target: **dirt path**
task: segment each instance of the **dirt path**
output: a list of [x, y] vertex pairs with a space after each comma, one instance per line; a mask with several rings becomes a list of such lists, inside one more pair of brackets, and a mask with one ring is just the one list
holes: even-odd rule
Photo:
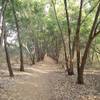
[[12, 66], [14, 71], [15, 77], [11, 79], [8, 75], [7, 67], [5, 65], [5, 69], [1, 68], [0, 73], [0, 100], [100, 100], [100, 89], [99, 91], [100, 83], [100, 71], [98, 70], [94, 70], [88, 69], [90, 70], [85, 70], [84, 76], [85, 84], [83, 85], [79, 85], [75, 83], [77, 78], [77, 74], [75, 72], [75, 75], [71, 76], [66, 75], [64, 71], [64, 70], [61, 69], [59, 65], [56, 65], [54, 61], [50, 58], [46, 59], [43, 60], [45, 61], [35, 64], [34, 66], [26, 65], [25, 66], [25, 72], [20, 72], [19, 69], [19, 65], [14, 65]]
[[[54, 64], [54, 66], [49, 64], [49, 65], [45, 63], [40, 63], [31, 67], [29, 66], [24, 66], [26, 67], [25, 72], [20, 72], [16, 71], [15, 74], [15, 78], [10, 80], [14, 81], [13, 82], [13, 85], [8, 87], [6, 95], [1, 97], [0, 100], [56, 100], [55, 88], [56, 80], [58, 80], [57, 78], [57, 74], [59, 79], [59, 70]], [[16, 67], [15, 70], [17, 69]]]

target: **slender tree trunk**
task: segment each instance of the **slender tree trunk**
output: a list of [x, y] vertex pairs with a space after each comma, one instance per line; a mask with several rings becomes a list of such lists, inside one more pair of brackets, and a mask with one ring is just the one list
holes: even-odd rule
[[32, 50], [30, 53], [29, 47], [28, 49], [27, 45], [23, 44], [23, 46], [27, 51], [29, 55], [31, 62], [32, 65], [35, 64], [35, 58], [33, 52], [32, 54]]
[[80, 84], [84, 84], [84, 80], [83, 75], [84, 70], [79, 67], [77, 69], [77, 75], [78, 73], [77, 78], [77, 83]]
[[80, 64], [80, 30], [81, 22], [82, 10], [83, 0], [81, 0], [80, 3], [80, 8], [78, 20], [77, 24], [76, 35], [76, 45], [77, 57], [77, 67], [79, 70]]
[[[78, 69], [80, 68], [80, 70], [78, 70], [78, 74], [79, 73], [77, 77], [78, 77], [77, 80], [78, 85], [79, 84], [83, 84], [84, 82], [83, 75], [84, 69], [85, 63], [86, 65], [87, 56], [89, 52], [91, 44], [93, 40], [98, 34], [95, 33], [95, 28], [97, 23], [98, 17], [100, 13], [100, 1], [99, 3], [95, 17], [92, 27], [90, 33], [87, 44], [86, 45], [86, 46], [82, 59], [80, 67]], [[81, 72], [82, 72], [82, 73], [81, 74]], [[80, 74], [82, 75], [79, 75]], [[80, 79], [80, 80], [79, 81], [79, 79]]]
[[[57, 22], [57, 24], [61, 34], [62, 41], [64, 49], [65, 61], [66, 66], [67, 70], [69, 70], [68, 63], [68, 59], [66, 49], [66, 45], [64, 39], [62, 30], [60, 25], [58, 19], [56, 11], [54, 2], [53, 1], [53, 0], [52, 1], [52, 2], [54, 10], [55, 15]], [[68, 74], [70, 73], [69, 71]]]
[[38, 39], [39, 38], [35, 37], [35, 48], [37, 61], [38, 63], [41, 59], [40, 58], [40, 52], [39, 48]]
[[35, 59], [33, 55], [32, 57], [32, 65], [36, 64], [35, 63]]
[[79, 81], [78, 84], [82, 78], [83, 81], [83, 74], [81, 70], [80, 72], [80, 32], [81, 20], [82, 12], [83, 0], [80, 0], [80, 7], [79, 14], [77, 22], [76, 36], [76, 45], [77, 59], [77, 66], [78, 80]]
[[59, 52], [58, 43], [58, 39], [56, 35], [54, 33], [53, 35], [54, 39], [53, 40], [51, 40], [55, 42], [53, 43], [55, 47], [55, 51], [54, 58], [56, 61], [57, 64], [58, 62], [59, 56]]
[[71, 58], [71, 64], [69, 65], [73, 66], [74, 60], [75, 51], [76, 41], [76, 36], [74, 36], [74, 39], [72, 45]]
[[[6, 0], [2, 0], [2, 2], [0, 3], [2, 3], [1, 7], [2, 7], [0, 11], [0, 23], [1, 27], [0, 25], [1, 32], [3, 30], [3, 26], [2, 28], [3, 23], [3, 19], [5, 10], [6, 10], [7, 2]], [[3, 41], [4, 33], [2, 32], [0, 34], [0, 44], [2, 47]]]
[[14, 1], [15, 0], [11, 0], [12, 7], [13, 13], [15, 20], [16, 27], [17, 29], [17, 33], [19, 45], [20, 53], [20, 71], [24, 71], [23, 58], [23, 56], [22, 45], [21, 41], [19, 29], [18, 19], [17, 18], [15, 9], [14, 4], [15, 6]]
[[[3, 18], [2, 11], [3, 13], [3, 4], [2, 7], [0, 11], [0, 30], [2, 30], [2, 26], [1, 26]], [[0, 47], [2, 44], [3, 36], [3, 32], [0, 32]]]
[[58, 43], [57, 36], [56, 38], [56, 61], [58, 64], [59, 54]]
[[73, 60], [72, 62], [73, 59], [72, 54], [71, 41], [71, 29], [70, 25], [69, 16], [67, 4], [67, 0], [64, 0], [65, 9], [66, 13], [66, 17], [68, 29], [68, 37], [69, 51], [69, 65], [70, 63], [69, 67], [70, 66], [68, 71], [69, 73], [69, 75], [74, 75], [73, 66]]
[[6, 31], [5, 20], [4, 22], [5, 18], [5, 13], [7, 5], [8, 2], [3, 2], [2, 0], [2, 7], [4, 6], [4, 8], [2, 8], [2, 10], [1, 14], [2, 12], [2, 18], [3, 16], [2, 23], [2, 34], [4, 34], [4, 46], [6, 57], [6, 59], [8, 67], [10, 77], [13, 77], [14, 76], [13, 71], [11, 67], [10, 57], [8, 51], [7, 44], [7, 40], [6, 42], [7, 38], [6, 35]]
[[[4, 34], [4, 46], [6, 55], [6, 59], [8, 67], [10, 77], [13, 77], [14, 76], [11, 66], [10, 58], [7, 47], [6, 35], [6, 31]], [[4, 30], [5, 30], [5, 29], [4, 28]]]
[[93, 65], [94, 59], [95, 51], [93, 49], [92, 54], [92, 58], [91, 56], [92, 63]]

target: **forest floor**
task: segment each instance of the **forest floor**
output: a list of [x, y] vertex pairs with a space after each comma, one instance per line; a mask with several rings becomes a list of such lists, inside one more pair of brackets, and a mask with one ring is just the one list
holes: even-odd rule
[[17, 64], [13, 65], [14, 74], [15, 74], [14, 78], [10, 78], [8, 77], [8, 73], [6, 67], [6, 66], [1, 67], [0, 72], [0, 100], [100, 100], [100, 70], [91, 70], [89, 69], [85, 71], [85, 76], [84, 74], [85, 81], [85, 85], [78, 85], [74, 82], [76, 82], [76, 73], [74, 76], [70, 76], [66, 75], [63, 69], [52, 60], [45, 59], [44, 61], [32, 66], [28, 65], [25, 65], [25, 72], [19, 72], [19, 65]]

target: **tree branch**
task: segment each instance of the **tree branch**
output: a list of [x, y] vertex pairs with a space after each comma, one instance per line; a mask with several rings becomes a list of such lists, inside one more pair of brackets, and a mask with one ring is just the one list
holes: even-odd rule
[[98, 2], [96, 4], [89, 12], [82, 21], [81, 24], [83, 24], [87, 18], [93, 11], [97, 6], [100, 1], [98, 0]]

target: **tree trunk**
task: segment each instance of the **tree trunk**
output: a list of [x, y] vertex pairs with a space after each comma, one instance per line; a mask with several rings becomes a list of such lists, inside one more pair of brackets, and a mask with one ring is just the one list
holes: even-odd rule
[[[74, 49], [74, 43], [73, 43], [73, 45], [72, 45], [73, 47], [71, 48], [71, 27], [70, 27], [69, 13], [68, 13], [67, 0], [64, 0], [65, 11], [66, 11], [66, 21], [67, 21], [67, 25], [68, 27], [67, 27], [67, 30], [68, 30], [68, 44], [69, 44], [69, 70], [68, 70], [68, 73], [69, 75], [74, 75], [74, 70], [73, 70], [73, 61], [72, 61], [74, 57], [73, 50]], [[74, 41], [73, 42], [74, 42]]]
[[4, 33], [4, 46], [6, 55], [6, 59], [8, 67], [10, 77], [13, 77], [14, 76], [11, 66], [10, 58], [7, 47], [6, 38], [6, 33]]
[[23, 58], [22, 43], [21, 42], [19, 29], [18, 19], [17, 18], [15, 9], [14, 4], [15, 6], [14, 1], [15, 0], [11, 0], [12, 7], [13, 13], [15, 20], [16, 27], [17, 29], [17, 33], [19, 45], [20, 53], [20, 71], [24, 71]]
[[79, 14], [77, 22], [76, 36], [76, 45], [77, 59], [77, 71], [78, 75], [77, 79], [77, 83], [81, 84], [85, 83], [83, 81], [83, 73], [81, 68], [80, 67], [80, 32], [81, 22], [82, 12], [83, 0], [80, 0], [80, 5]]
[[2, 0], [2, 13], [1, 11], [2, 19], [2, 24], [1, 22], [2, 26], [2, 34], [4, 34], [4, 46], [6, 57], [6, 59], [8, 67], [10, 77], [13, 77], [14, 76], [13, 71], [11, 67], [10, 57], [8, 51], [7, 45], [7, 41], [5, 40], [7, 40], [6, 33], [5, 20], [4, 22], [5, 18], [5, 13], [7, 5], [7, 3], [9, 2], [5, 1]]
[[36, 64], [35, 63], [35, 58], [33, 54], [32, 56], [32, 65]]
[[70, 65], [68, 66], [70, 66], [68, 71], [68, 75], [74, 75], [73, 64], [73, 62], [71, 58], [70, 60]]
[[78, 72], [77, 81], [78, 84], [84, 84], [83, 74], [84, 70], [80, 68], [78, 68], [77, 71]]
[[78, 20], [77, 24], [76, 35], [76, 45], [77, 59], [77, 66], [79, 69], [80, 65], [80, 32], [81, 22], [82, 12], [83, 0], [80, 0], [80, 5], [79, 16], [77, 22]]
[[7, 47], [7, 40], [6, 42], [7, 39], [6, 34], [5, 23], [3, 18], [3, 22], [2, 29], [3, 27], [2, 32], [3, 34], [4, 32], [4, 47], [6, 55], [6, 59], [8, 67], [10, 77], [13, 77], [14, 76], [11, 66], [10, 58]]
[[73, 67], [70, 67], [68, 70], [68, 75], [74, 75]]
[[38, 36], [33, 35], [35, 36], [34, 37], [35, 48], [36, 60], [38, 63], [41, 59], [40, 58], [40, 49], [39, 45]]
[[81, 64], [78, 68], [78, 73], [77, 80], [78, 84], [83, 84], [84, 82], [83, 77], [84, 67], [86, 63], [88, 52], [89, 54], [90, 47], [92, 42], [95, 37], [96, 34], [94, 32], [95, 28], [98, 18], [100, 11], [100, 3], [99, 1], [99, 5], [97, 9], [97, 10], [94, 21], [92, 26], [88, 40], [88, 41], [86, 45], [84, 53], [82, 59]]
[[55, 15], [57, 22], [57, 24], [61, 34], [61, 37], [63, 45], [64, 50], [65, 62], [67, 70], [68, 72], [68, 59], [66, 49], [66, 45], [64, 39], [63, 33], [60, 25], [59, 22], [57, 15], [57, 14], [54, 2], [53, 1], [53, 0], [52, 1], [52, 2], [54, 10]]
[[6, 10], [6, 7], [8, 2], [4, 0], [2, 0], [1, 5], [2, 3], [1, 7], [2, 7], [0, 11], [0, 26], [1, 24], [0, 29], [2, 32], [0, 34], [0, 44], [2, 47], [4, 34], [3, 30], [3, 26], [2, 28], [4, 21], [3, 23], [4, 18], [4, 14]]

